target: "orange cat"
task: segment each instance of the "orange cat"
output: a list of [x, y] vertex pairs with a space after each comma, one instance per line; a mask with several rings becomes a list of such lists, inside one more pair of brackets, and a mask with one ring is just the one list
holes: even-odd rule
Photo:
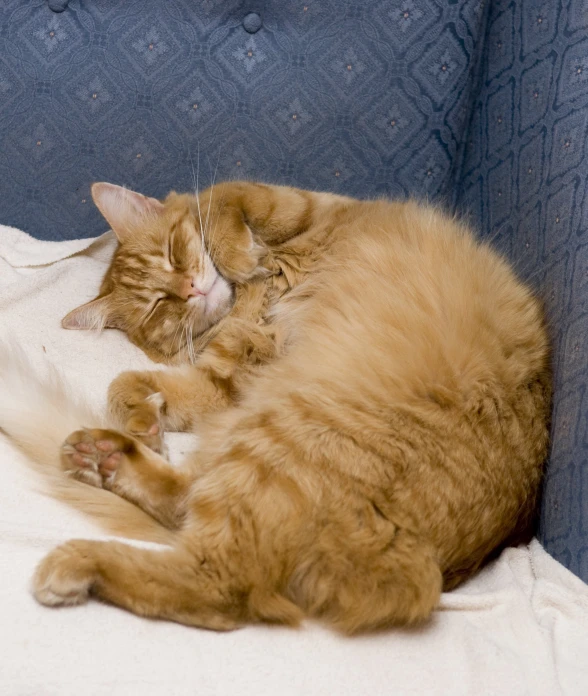
[[[97, 298], [64, 318], [65, 328], [117, 327], [155, 360], [175, 365], [165, 370], [123, 373], [110, 385], [110, 424], [91, 422], [60, 385], [30, 385], [25, 368], [3, 370], [4, 394], [0, 401], [0, 425], [51, 477], [55, 496], [86, 509], [116, 533], [164, 542], [163, 550], [141, 549], [120, 542], [70, 541], [43, 559], [34, 577], [34, 596], [46, 605], [76, 605], [94, 596], [142, 615], [220, 630], [260, 621], [295, 624], [304, 616], [321, 618], [345, 633], [424, 620], [435, 607], [442, 589], [450, 589], [475, 572], [496, 548], [524, 537], [532, 526], [547, 445], [550, 386], [548, 345], [540, 304], [489, 246], [477, 242], [463, 224], [416, 202], [359, 201], [339, 196], [236, 181], [195, 196], [170, 194], [163, 203], [108, 184], [95, 184], [92, 196], [121, 242]], [[165, 429], [196, 430], [202, 446], [177, 468], [163, 458]]]

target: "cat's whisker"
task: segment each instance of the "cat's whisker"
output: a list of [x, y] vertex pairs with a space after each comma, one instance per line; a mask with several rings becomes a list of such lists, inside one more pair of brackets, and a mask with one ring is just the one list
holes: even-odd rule
[[192, 348], [190, 338], [190, 326], [187, 322], [185, 326], [186, 343], [186, 347], [188, 355], [188, 359], [190, 363], [193, 363], [192, 356]]
[[193, 162], [192, 164], [192, 168], [195, 187], [195, 194], [198, 212], [200, 227], [201, 244], [200, 253], [200, 262], [202, 263], [204, 256], [204, 237], [202, 216], [199, 195], [199, 174], [200, 152], [200, 147], [198, 142], [197, 159], [197, 165], [196, 174], [194, 174]]
[[192, 176], [192, 181], [194, 192], [195, 194], [197, 190], [197, 184], [194, 167], [193, 160], [191, 152], [190, 153], [190, 161]]
[[[212, 202], [214, 190], [214, 181], [210, 187], [210, 194], [208, 202], [208, 208], [206, 216], [206, 222], [205, 220], [206, 230], [207, 236], [209, 236], [209, 219]], [[204, 248], [205, 246], [204, 239], [203, 237], [202, 250], [204, 254]], [[209, 240], [209, 246], [212, 247], [212, 237]], [[209, 255], [213, 251], [209, 248]]]
[[187, 334], [187, 325], [184, 323], [182, 323], [182, 332], [181, 336], [182, 338], [182, 342], [185, 343], [185, 349], [189, 356], [189, 350]]
[[[217, 161], [214, 172], [212, 173], [210, 189], [211, 189], [211, 194], [209, 199], [206, 220], [206, 230], [208, 231], [209, 218], [212, 202], [212, 198], [218, 170], [218, 166], [220, 161], [220, 147], [219, 149]], [[207, 154], [207, 158], [209, 166], [209, 171], [211, 168], [210, 163], [210, 159]]]
[[190, 343], [189, 326], [187, 322], [184, 325], [184, 332], [186, 343], [186, 350], [188, 353], [188, 359], [191, 363], [192, 361], [190, 351]]
[[[208, 233], [208, 228], [210, 216], [210, 212], [212, 203], [215, 181], [215, 173], [211, 176], [210, 191], [210, 195], [208, 201], [208, 205], [206, 215], [205, 225], [205, 229]], [[210, 161], [208, 157], [207, 157], [209, 164], [209, 170], [210, 168]]]
[[178, 335], [182, 324], [181, 322], [178, 322], [172, 338], [170, 344], [170, 355], [174, 348], [174, 344], [177, 337], [178, 343], [175, 353], [179, 351], [181, 347], [181, 335]]
[[[204, 266], [204, 261], [206, 252], [205, 249], [205, 229], [207, 222], [203, 224], [202, 219], [201, 207], [199, 197], [199, 190], [197, 190], [197, 198], [199, 214], [200, 222], [200, 242], [201, 240], [199, 257], [201, 266]], [[198, 149], [197, 172], [197, 177], [199, 182], [200, 162], [200, 147], [198, 141]], [[209, 205], [210, 208], [210, 202]]]
[[221, 211], [225, 200], [225, 196], [226, 182], [221, 185], [221, 193], [218, 205], [218, 209], [215, 217], [212, 223], [212, 229], [210, 230], [208, 246], [210, 256], [213, 257], [217, 249], [216, 244], [215, 236], [218, 228], [218, 223], [220, 219]]
[[209, 255], [212, 259], [216, 256], [217, 246], [215, 236], [217, 230], [218, 222], [220, 216], [217, 212], [217, 214], [213, 221], [211, 221], [211, 228], [207, 234], [208, 238], [207, 245]]
[[187, 332], [186, 330], [187, 340], [188, 354], [190, 363], [194, 364], [195, 360], [195, 355], [193, 343], [193, 328], [191, 324], [186, 325]]

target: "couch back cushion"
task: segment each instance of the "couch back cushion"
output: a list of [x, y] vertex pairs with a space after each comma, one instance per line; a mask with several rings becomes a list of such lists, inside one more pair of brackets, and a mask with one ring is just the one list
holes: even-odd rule
[[0, 3], [0, 192], [2, 223], [15, 225], [42, 239], [94, 236], [106, 227], [91, 203], [89, 187], [94, 180], [108, 180], [160, 197], [172, 189], [193, 189], [193, 169], [201, 186], [226, 178], [251, 178], [365, 196], [414, 194], [436, 198], [453, 192], [460, 144], [466, 127], [484, 20], [477, 2], [426, 0], [368, 1], [324, 0], [223, 0], [142, 0], [43, 1], [7, 0]]

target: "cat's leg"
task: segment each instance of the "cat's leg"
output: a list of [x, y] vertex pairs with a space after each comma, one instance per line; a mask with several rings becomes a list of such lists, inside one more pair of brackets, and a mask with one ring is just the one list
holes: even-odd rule
[[337, 538], [326, 542], [317, 535], [317, 542], [299, 565], [291, 581], [293, 593], [308, 615], [323, 619], [342, 632], [350, 634], [388, 627], [421, 623], [428, 618], [438, 603], [442, 588], [442, 573], [432, 548], [427, 542], [407, 530], [397, 529], [395, 533], [369, 537], [359, 533], [354, 540], [348, 529], [334, 527], [337, 531]]
[[290, 624], [297, 624], [304, 614], [325, 620], [343, 633], [354, 633], [386, 627], [418, 623], [428, 618], [438, 602], [442, 581], [440, 570], [432, 554], [409, 534], [406, 539], [400, 531], [395, 540], [365, 564], [365, 548], [333, 554], [320, 545], [300, 560], [291, 582], [290, 599], [260, 582], [256, 554], [246, 557], [232, 538], [227, 545], [217, 538], [209, 545], [203, 540], [189, 546], [160, 551], [141, 549], [119, 542], [74, 540], [56, 548], [40, 562], [33, 579], [33, 591], [38, 601], [48, 606], [82, 605], [91, 595], [142, 616], [171, 620], [190, 625], [225, 631], [250, 622], [269, 621]]
[[113, 430], [86, 429], [73, 432], [62, 445], [61, 454], [62, 466], [66, 473], [86, 483], [109, 490], [137, 505], [168, 528], [175, 529], [180, 527], [185, 517], [188, 495], [195, 473], [183, 467], [174, 467], [164, 459], [136, 440]]
[[238, 181], [223, 183], [208, 189], [198, 196], [205, 239], [210, 253], [216, 266], [225, 277], [236, 282], [243, 282], [259, 273], [261, 260], [264, 256], [265, 247], [287, 242], [315, 225], [328, 214], [360, 204], [353, 199], [329, 193], [319, 193], [283, 186]]
[[249, 608], [247, 583], [239, 581], [239, 569], [228, 568], [211, 553], [203, 553], [197, 556], [181, 549], [165, 550], [147, 550], [116, 542], [73, 540], [58, 547], [48, 554], [38, 566], [33, 579], [33, 592], [39, 602], [48, 606], [78, 605], [84, 603], [92, 596], [126, 609], [140, 616], [170, 620], [189, 625], [218, 630], [230, 630], [254, 619]]
[[269, 244], [280, 244], [303, 232], [317, 222], [317, 217], [326, 212], [330, 212], [339, 207], [345, 207], [358, 202], [351, 198], [331, 193], [319, 193], [286, 186], [272, 185], [243, 181], [224, 182], [208, 189], [198, 196], [205, 223], [207, 212], [211, 229], [216, 235], [219, 225], [226, 224], [235, 231], [243, 222], [253, 229], [262, 241]]
[[217, 379], [207, 370], [192, 366], [161, 371], [124, 372], [110, 384], [108, 396], [110, 414], [118, 426], [158, 453], [164, 452], [163, 430], [188, 431], [194, 428], [198, 416], [227, 408], [232, 402], [228, 384], [221, 379]]

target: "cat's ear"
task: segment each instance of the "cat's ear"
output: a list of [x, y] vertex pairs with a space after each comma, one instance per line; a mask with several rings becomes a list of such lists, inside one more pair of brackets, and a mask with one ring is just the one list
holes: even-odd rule
[[116, 320], [112, 315], [110, 308], [110, 295], [97, 298], [69, 312], [63, 319], [61, 323], [63, 328], [77, 330], [88, 330], [93, 329], [100, 330], [106, 328], [121, 328]]
[[156, 217], [163, 209], [163, 204], [155, 198], [151, 198], [119, 186], [104, 182], [99, 182], [92, 185], [91, 191], [94, 202], [113, 230], [121, 243], [134, 236], [139, 232], [146, 219]]

